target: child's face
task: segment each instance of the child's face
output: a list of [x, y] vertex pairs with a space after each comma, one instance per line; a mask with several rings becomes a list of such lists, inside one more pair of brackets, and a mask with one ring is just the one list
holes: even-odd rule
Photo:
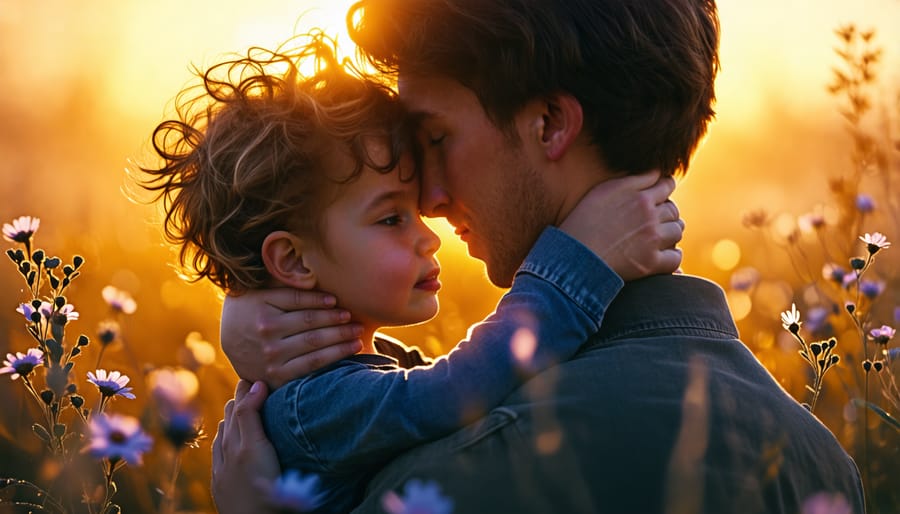
[[[339, 187], [337, 198], [323, 213], [322, 225], [326, 249], [316, 249], [306, 255], [310, 268], [315, 270], [318, 289], [337, 295], [339, 306], [350, 311], [355, 320], [371, 327], [412, 324], [426, 321], [435, 315], [438, 309], [437, 292], [440, 287], [438, 279], [439, 266], [434, 254], [440, 245], [440, 239], [421, 220], [418, 206], [419, 180], [403, 182], [397, 169], [382, 174], [365, 167], [357, 179]], [[405, 156], [400, 166], [411, 166], [411, 159]]]

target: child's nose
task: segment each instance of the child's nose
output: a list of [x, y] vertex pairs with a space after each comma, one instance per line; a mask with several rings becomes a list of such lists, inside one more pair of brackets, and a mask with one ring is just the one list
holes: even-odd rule
[[420, 221], [420, 227], [421, 231], [419, 243], [420, 252], [424, 255], [433, 255], [440, 247], [441, 241], [437, 234], [426, 225]]

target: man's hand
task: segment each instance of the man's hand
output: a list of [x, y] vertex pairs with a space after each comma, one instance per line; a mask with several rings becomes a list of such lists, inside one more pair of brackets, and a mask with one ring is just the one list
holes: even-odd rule
[[678, 270], [682, 260], [682, 252], [676, 246], [683, 236], [684, 225], [676, 205], [668, 199], [675, 187], [675, 181], [670, 177], [662, 177], [659, 171], [645, 173], [607, 180], [591, 189], [580, 201], [564, 221], [559, 228], [580, 241], [597, 254], [614, 271], [625, 281], [641, 278], [651, 275], [672, 273]]
[[350, 313], [335, 308], [335, 297], [322, 292], [281, 288], [250, 291], [239, 296], [227, 296], [223, 305], [220, 332], [221, 346], [239, 377], [251, 381], [264, 381], [272, 389], [360, 351], [362, 346], [360, 339], [361, 326], [350, 322]]
[[265, 386], [261, 381], [252, 385], [242, 379], [237, 386], [234, 399], [228, 401], [225, 407], [225, 417], [219, 424], [212, 448], [213, 458], [211, 491], [219, 514], [235, 514], [276, 512], [271, 510], [259, 487], [260, 482], [272, 482], [280, 475], [280, 468], [274, 448], [268, 440], [263, 430], [259, 413], [267, 395]]

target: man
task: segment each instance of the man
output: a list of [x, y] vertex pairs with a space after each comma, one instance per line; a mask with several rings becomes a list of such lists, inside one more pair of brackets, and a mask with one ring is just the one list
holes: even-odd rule
[[[424, 150], [421, 207], [425, 215], [447, 217], [468, 246], [471, 255], [484, 261], [491, 281], [505, 287], [543, 228], [559, 223], [591, 187], [632, 170], [661, 169], [667, 176], [684, 171], [713, 114], [714, 80], [718, 67], [718, 20], [713, 0], [364, 0], [350, 9], [351, 36], [380, 71], [397, 75], [400, 97], [418, 124], [419, 141]], [[843, 496], [855, 512], [865, 512], [857, 467], [824, 425], [787, 395], [740, 341], [719, 287], [694, 277], [660, 275], [627, 284], [610, 307], [600, 332], [586, 341], [577, 357], [534, 377], [479, 422], [451, 436], [404, 454], [376, 475], [358, 512], [377, 512], [385, 491], [398, 491], [411, 478], [436, 481], [459, 512], [744, 513], [797, 513], [805, 499], [821, 492]], [[353, 338], [347, 326], [326, 327], [330, 314], [309, 309], [309, 296], [297, 304], [302, 310], [267, 324], [272, 340], [310, 328], [315, 340], [332, 342]], [[266, 449], [252, 411], [263, 395], [248, 393], [242, 384], [219, 435], [243, 440], [230, 446]], [[231, 334], [229, 309], [261, 313], [269, 293], [226, 303], [222, 336]], [[352, 348], [350, 342], [297, 359], [294, 369], [301, 372]], [[240, 344], [282, 355], [281, 346], [262, 343], [243, 322], [234, 333], [251, 334]], [[223, 452], [219, 442], [216, 470], [240, 451]], [[271, 455], [258, 466], [271, 469]], [[222, 339], [226, 349], [239, 345]]]

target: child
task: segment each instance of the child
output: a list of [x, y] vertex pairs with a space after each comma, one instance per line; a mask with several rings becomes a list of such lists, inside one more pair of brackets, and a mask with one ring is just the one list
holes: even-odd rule
[[[284, 286], [329, 291], [363, 328], [361, 353], [279, 388], [267, 399], [263, 420], [283, 467], [320, 476], [319, 512], [347, 512], [357, 503], [371, 474], [401, 451], [457, 430], [498, 403], [531, 374], [575, 354], [580, 344], [598, 329], [605, 309], [623, 284], [618, 275], [578, 241], [578, 223], [570, 225], [572, 234], [549, 228], [538, 240], [494, 314], [471, 330], [468, 339], [429, 366], [418, 352], [375, 334], [379, 327], [421, 323], [436, 315], [439, 267], [434, 255], [441, 242], [419, 217], [415, 149], [401, 107], [388, 87], [361, 77], [335, 59], [334, 50], [322, 37], [317, 37], [293, 52], [252, 51], [245, 57], [214, 66], [202, 75], [200, 94], [177, 97], [179, 119], [162, 122], [153, 133], [153, 145], [164, 166], [142, 168], [150, 176], [142, 185], [164, 200], [166, 238], [180, 246], [180, 263], [233, 295], [258, 287]], [[596, 272], [573, 283], [567, 276], [567, 263], [586, 259], [596, 261]], [[316, 72], [304, 77], [299, 68], [312, 64]]]

